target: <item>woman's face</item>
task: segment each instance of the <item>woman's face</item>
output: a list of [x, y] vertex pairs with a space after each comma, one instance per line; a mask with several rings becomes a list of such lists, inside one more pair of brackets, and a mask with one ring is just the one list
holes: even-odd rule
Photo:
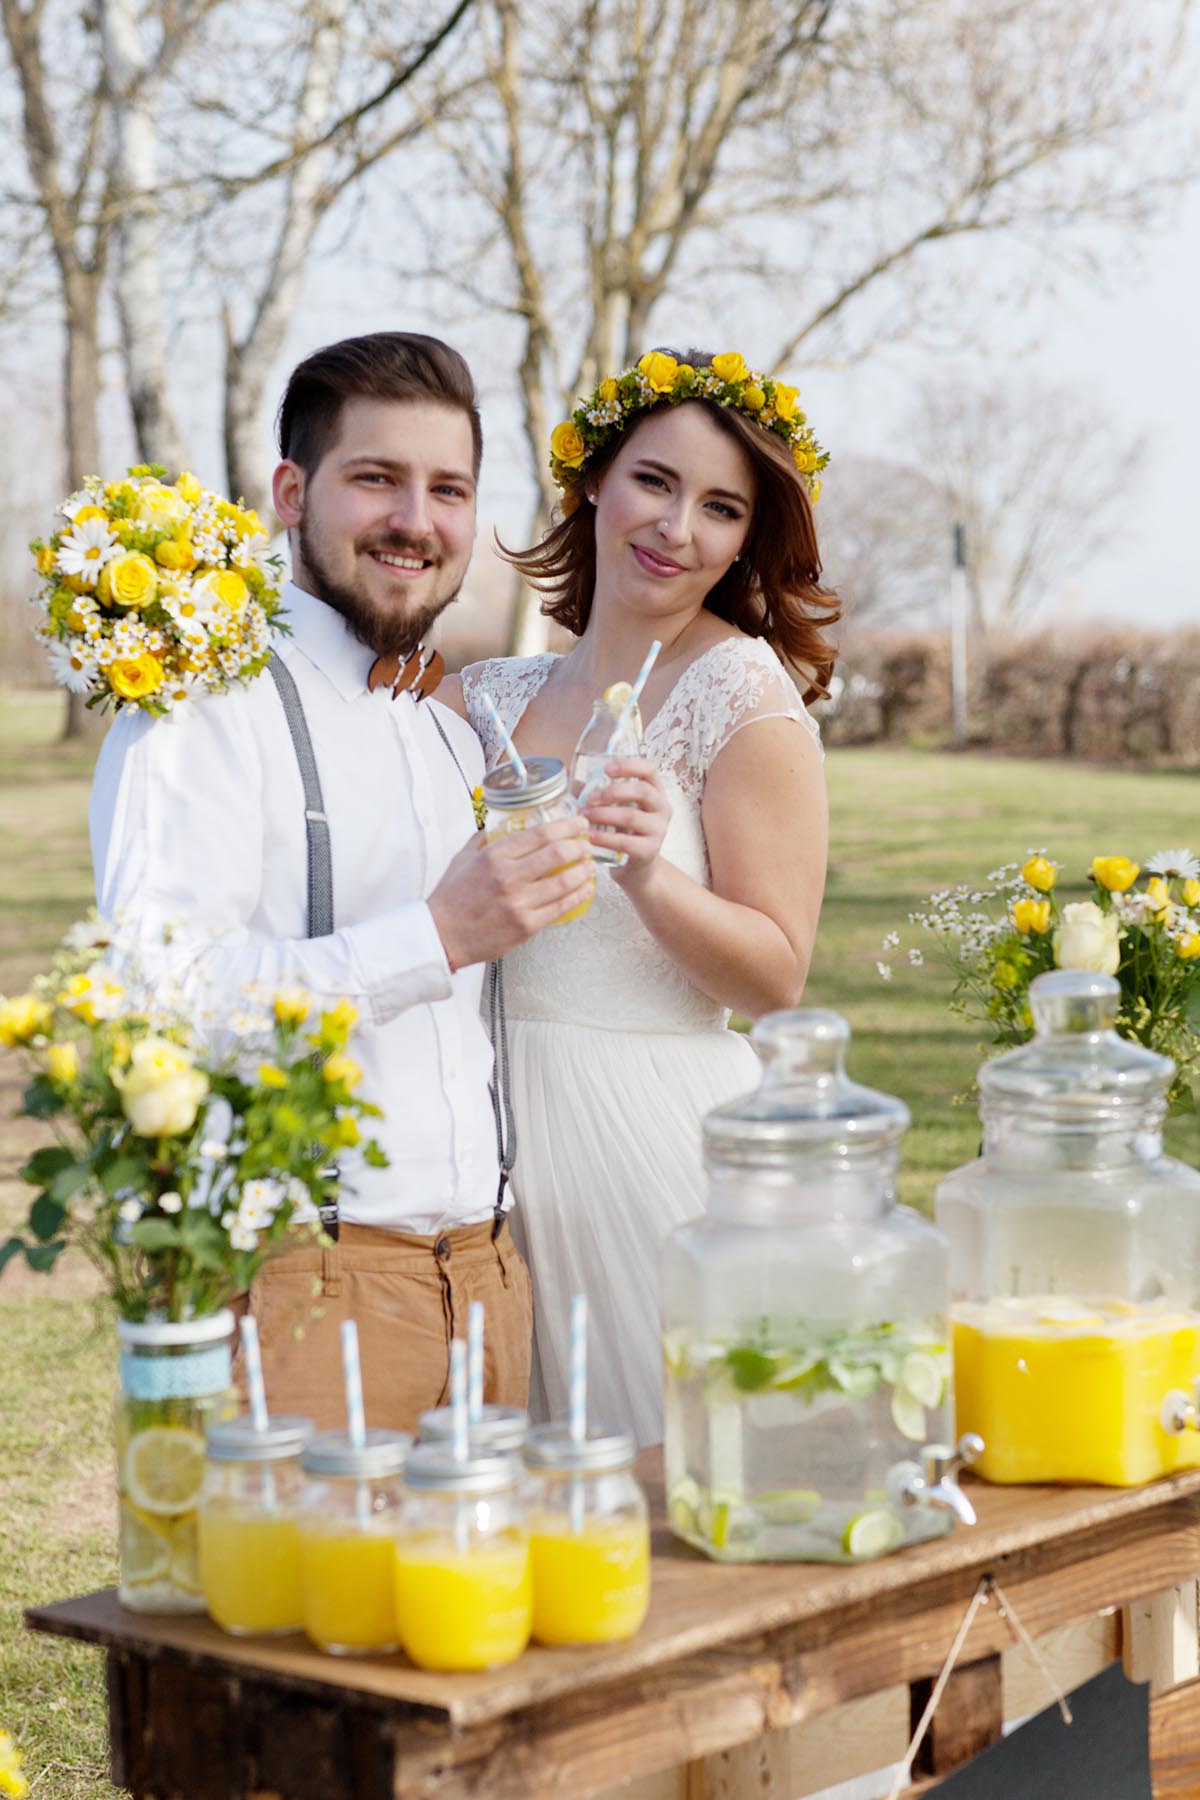
[[702, 404], [687, 403], [658, 407], [629, 436], [595, 488], [597, 602], [612, 598], [634, 610], [658, 616], [700, 611], [706, 597], [740, 553], [751, 526], [757, 486], [752, 463], [740, 445], [713, 421]]

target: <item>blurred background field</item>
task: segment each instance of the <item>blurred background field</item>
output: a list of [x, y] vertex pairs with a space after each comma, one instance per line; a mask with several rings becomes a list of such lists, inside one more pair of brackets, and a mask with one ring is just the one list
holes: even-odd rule
[[[911, 968], [901, 955], [886, 985], [875, 970], [885, 935], [895, 929], [916, 943], [906, 916], [931, 888], [960, 880], [976, 883], [992, 868], [1044, 846], [1078, 876], [1096, 851], [1124, 851], [1136, 857], [1195, 838], [1196, 779], [1186, 774], [1101, 771], [1070, 763], [934, 755], [912, 749], [836, 750], [828, 760], [832, 823], [830, 876], [809, 1001], [844, 1012], [854, 1029], [851, 1069], [857, 1079], [902, 1095], [914, 1114], [900, 1179], [903, 1199], [928, 1209], [938, 1176], [975, 1153], [979, 1134], [973, 1106], [956, 1098], [970, 1087], [980, 1033], [947, 1013], [948, 977], [938, 967]], [[66, 1258], [49, 1280], [10, 1266], [0, 1278], [0, 1330], [5, 1376], [0, 1404], [0, 1722], [24, 1745], [38, 1800], [97, 1800], [114, 1792], [107, 1784], [102, 1662], [98, 1652], [33, 1637], [19, 1626], [23, 1605], [114, 1581], [116, 1513], [109, 1416], [115, 1369], [113, 1333], [94, 1312], [89, 1271]], [[92, 750], [54, 743], [61, 707], [54, 695], [0, 695], [0, 992], [17, 992], [64, 929], [91, 901], [85, 817]], [[36, 1128], [12, 1118], [21, 1092], [16, 1060], [8, 1055], [0, 1063], [0, 1234], [21, 1214], [24, 1193], [14, 1171], [36, 1142]], [[1200, 1131], [1192, 1121], [1172, 1124], [1168, 1140], [1176, 1153], [1200, 1162]]]

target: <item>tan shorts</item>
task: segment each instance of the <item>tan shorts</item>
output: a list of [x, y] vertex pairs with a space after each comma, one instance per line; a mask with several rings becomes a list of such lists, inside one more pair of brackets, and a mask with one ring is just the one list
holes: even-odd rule
[[[258, 1322], [269, 1411], [311, 1417], [320, 1430], [346, 1427], [339, 1326], [344, 1319], [357, 1320], [367, 1425], [416, 1432], [421, 1411], [448, 1403], [449, 1344], [453, 1337], [467, 1338], [468, 1304], [477, 1299], [485, 1305], [485, 1399], [493, 1404], [526, 1405], [531, 1355], [532, 1311], [530, 1276], [505, 1224], [495, 1240], [491, 1221], [428, 1237], [342, 1223], [337, 1243], [288, 1251], [268, 1263], [252, 1285], [248, 1306]], [[234, 1375], [241, 1387], [240, 1352]]]

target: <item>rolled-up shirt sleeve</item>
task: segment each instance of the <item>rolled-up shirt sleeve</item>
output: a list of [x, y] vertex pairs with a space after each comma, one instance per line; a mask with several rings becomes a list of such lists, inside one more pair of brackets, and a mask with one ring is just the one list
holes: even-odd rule
[[410, 900], [320, 938], [273, 936], [252, 928], [262, 890], [267, 795], [263, 751], [251, 709], [259, 700], [253, 694], [237, 691], [188, 706], [185, 716], [156, 722], [143, 715], [121, 715], [108, 734], [97, 765], [89, 819], [98, 908], [103, 918], [122, 922], [122, 942], [133, 943], [143, 979], [162, 978], [198, 1005], [232, 1000], [246, 990], [302, 986], [320, 1003], [346, 996], [372, 1024], [383, 1025], [411, 1006], [445, 999], [453, 992], [449, 965], [429, 907], [423, 900]]

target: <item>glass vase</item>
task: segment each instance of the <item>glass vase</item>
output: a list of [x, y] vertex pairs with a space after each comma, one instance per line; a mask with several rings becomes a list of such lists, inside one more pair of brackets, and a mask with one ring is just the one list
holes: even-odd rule
[[197, 1520], [205, 1469], [205, 1426], [236, 1413], [236, 1399], [231, 1383], [233, 1314], [228, 1311], [189, 1321], [118, 1321], [120, 1386], [115, 1405], [120, 1535], [119, 1601], [131, 1611], [162, 1613], [199, 1613], [206, 1609], [200, 1576]]

